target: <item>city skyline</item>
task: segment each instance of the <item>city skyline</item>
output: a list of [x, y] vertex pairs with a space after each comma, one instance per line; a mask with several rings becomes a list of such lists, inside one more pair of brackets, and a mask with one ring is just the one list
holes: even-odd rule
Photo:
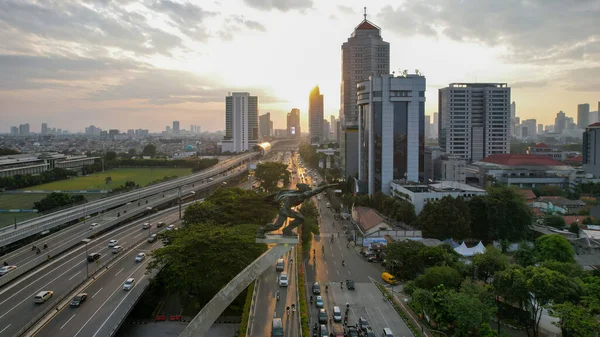
[[[339, 114], [340, 66], [340, 47], [363, 18], [364, 2], [352, 1], [334, 2], [241, 0], [231, 4], [168, 1], [137, 3], [130, 2], [122, 6], [107, 2], [68, 3], [36, 5], [29, 2], [5, 1], [0, 4], [0, 36], [5, 43], [0, 48], [0, 70], [6, 74], [0, 85], [2, 132], [9, 132], [10, 126], [29, 123], [35, 133], [43, 122], [76, 132], [91, 124], [107, 129], [117, 127], [122, 130], [141, 127], [159, 132], [176, 117], [184, 125], [197, 124], [207, 131], [223, 130], [224, 98], [228, 92], [241, 91], [250, 92], [259, 97], [260, 113], [271, 112], [276, 129], [285, 125], [287, 113], [293, 108], [301, 109], [301, 126], [308, 131], [308, 105], [306, 94], [317, 82], [326, 98], [324, 115]], [[600, 36], [593, 23], [600, 11], [592, 2], [548, 4], [541, 1], [501, 3], [486, 1], [470, 4], [458, 4], [442, 0], [431, 2], [405, 2], [377, 1], [368, 3], [367, 18], [382, 29], [382, 38], [390, 44], [390, 71], [418, 69], [428, 77], [426, 115], [437, 113], [437, 90], [453, 82], [506, 82], [512, 89], [512, 99], [518, 103], [517, 115], [524, 119], [536, 119], [539, 123], [552, 124], [558, 110], [577, 118], [577, 104], [589, 103], [594, 108], [600, 99]], [[248, 46], [270, 52], [238, 55], [235, 51]], [[486, 16], [486, 20], [473, 21], [477, 16]]]

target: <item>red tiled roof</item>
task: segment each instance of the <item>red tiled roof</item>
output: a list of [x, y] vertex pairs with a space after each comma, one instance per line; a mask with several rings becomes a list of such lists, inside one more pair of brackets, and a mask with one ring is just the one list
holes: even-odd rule
[[580, 155], [576, 156], [570, 157], [565, 160], [566, 162], [581, 163], [583, 162], [583, 158], [582, 155]]
[[591, 124], [587, 127], [595, 127], [600, 126], [600, 122], [596, 122], [596, 123]]
[[547, 144], [543, 143], [538, 143], [533, 146], [535, 148], [549, 148], [549, 146]]
[[534, 194], [532, 190], [526, 189], [519, 189], [519, 193], [526, 199], [524, 200], [533, 200], [537, 198], [535, 194]]
[[544, 215], [544, 213], [537, 207], [533, 207], [532, 210], [533, 214], [536, 216], [540, 217]]
[[565, 166], [565, 164], [554, 159], [550, 157], [544, 156], [524, 154], [494, 154], [487, 157], [480, 160], [480, 161], [499, 165], [510, 166]]
[[380, 216], [371, 208], [359, 206], [353, 208], [353, 212], [356, 216], [355, 222], [356, 220], [364, 232], [365, 232], [382, 223], [385, 223], [385, 220]]
[[[584, 222], [582, 221], [588, 217], [589, 216], [581, 216], [577, 215], [579, 216], [563, 216], [563, 218], [567, 226], [575, 222], [579, 224], [580, 225]], [[590, 217], [593, 221], [594, 219], [595, 218], [590, 216]]]
[[380, 29], [369, 22], [370, 21], [365, 20], [355, 28], [358, 29]]

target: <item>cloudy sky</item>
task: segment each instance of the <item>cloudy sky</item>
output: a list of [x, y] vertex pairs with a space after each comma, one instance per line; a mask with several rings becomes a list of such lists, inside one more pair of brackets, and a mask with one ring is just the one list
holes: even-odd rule
[[428, 80], [426, 114], [437, 112], [437, 90], [451, 82], [472, 81], [508, 82], [517, 103], [517, 114], [523, 118], [536, 118], [540, 123], [551, 124], [559, 109], [576, 118], [577, 103], [590, 103], [594, 111], [600, 100], [600, 0], [409, 0], [405, 1], [303, 0], [204, 0], [190, 1], [168, 0], [81, 0], [0, 0], [0, 132], [8, 132], [11, 125], [29, 122], [34, 132], [39, 131], [41, 121], [76, 132], [91, 124], [107, 129], [148, 128], [152, 131], [162, 130], [174, 120], [180, 120], [183, 129], [197, 123], [204, 130], [224, 129], [224, 98], [230, 91], [247, 91], [260, 97], [260, 113], [271, 111], [276, 128], [285, 128], [285, 114], [293, 107], [301, 108], [305, 125], [309, 90], [318, 83], [325, 98], [326, 115], [339, 115], [340, 47], [362, 19], [362, 8], [367, 3], [368, 19], [382, 28], [383, 39], [391, 43], [391, 69], [421, 70]]

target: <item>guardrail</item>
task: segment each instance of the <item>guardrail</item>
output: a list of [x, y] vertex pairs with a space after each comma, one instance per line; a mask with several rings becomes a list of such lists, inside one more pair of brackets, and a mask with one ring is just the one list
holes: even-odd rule
[[[59, 247], [45, 251], [43, 255], [19, 267], [13, 271], [1, 277], [0, 278], [0, 287], [15, 279], [47, 261], [48, 261], [47, 254], [50, 254], [51, 257], [58, 255], [70, 249], [80, 243], [84, 239], [98, 232], [96, 231], [89, 232], [87, 230], [72, 238], [65, 244], [63, 244]], [[125, 221], [129, 217], [137, 215], [146, 211], [148, 207], [153, 207], [164, 203], [169, 200], [161, 198], [148, 204], [144, 204], [137, 209], [129, 212], [127, 218], [123, 217], [118, 217], [102, 224], [98, 225], [99, 230], [112, 226], [120, 222]], [[218, 178], [211, 182], [202, 185], [202, 188], [208, 188], [219, 184], [231, 177], [240, 175], [246, 170], [241, 170], [225, 176]], [[151, 218], [158, 216], [170, 210], [169, 208], [152, 215]], [[90, 218], [89, 223], [94, 222]]]

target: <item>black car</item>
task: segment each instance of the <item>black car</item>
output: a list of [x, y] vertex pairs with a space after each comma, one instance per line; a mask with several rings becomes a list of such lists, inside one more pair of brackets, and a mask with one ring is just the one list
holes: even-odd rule
[[318, 318], [319, 324], [327, 324], [328, 320], [328, 315], [325, 309], [319, 309]]
[[355, 282], [352, 280], [346, 280], [346, 283], [347, 289], [351, 290], [355, 290]]
[[71, 307], [78, 307], [87, 299], [88, 295], [87, 293], [80, 293], [74, 297], [70, 304]]
[[376, 337], [376, 335], [372, 328], [370, 326], [364, 331], [363, 336], [364, 337]]
[[87, 261], [89, 262], [93, 262], [99, 259], [100, 258], [100, 254], [98, 253], [92, 253], [87, 256]]
[[347, 335], [349, 337], [359, 337], [359, 335], [358, 331], [356, 327], [351, 326], [351, 327], [348, 328]]
[[328, 333], [327, 326], [328, 325], [322, 324], [320, 326], [320, 336], [323, 337], [328, 337]]
[[366, 330], [369, 326], [369, 324], [367, 320], [365, 318], [361, 317], [360, 317], [358, 321], [358, 327], [359, 327], [361, 331], [366, 331]]
[[319, 295], [321, 294], [320, 285], [318, 282], [314, 282], [316, 283], [313, 283], [312, 290], [313, 294]]

